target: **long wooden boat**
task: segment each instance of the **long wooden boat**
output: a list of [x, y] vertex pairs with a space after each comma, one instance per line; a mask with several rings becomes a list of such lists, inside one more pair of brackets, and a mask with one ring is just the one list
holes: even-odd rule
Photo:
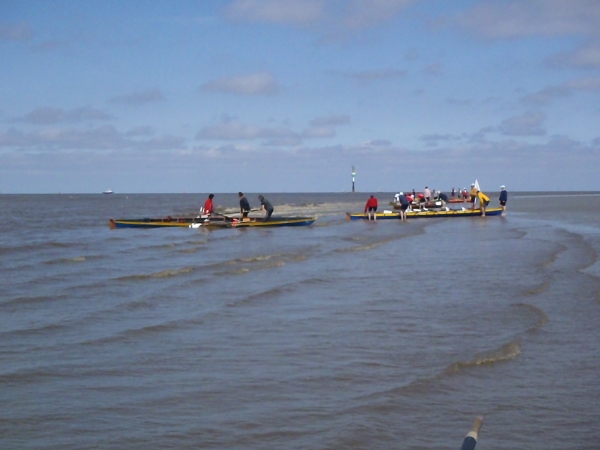
[[181, 217], [174, 217], [168, 216], [164, 218], [152, 218], [130, 219], [109, 219], [109, 226], [111, 229], [122, 228], [149, 228], [172, 227], [188, 227], [193, 223], [205, 221], [201, 218]]
[[224, 221], [220, 220], [215, 220], [205, 221], [200, 224], [190, 224], [191, 228], [209, 227], [218, 228], [235, 228], [258, 227], [276, 227], [299, 226], [306, 226], [311, 225], [316, 221], [316, 217], [283, 217], [273, 216], [268, 219], [261, 217], [251, 217], [244, 220], [235, 218], [233, 219]]
[[[482, 215], [481, 210], [477, 209], [473, 210], [469, 209], [456, 210], [450, 209], [448, 210], [407, 211], [407, 219], [416, 218], [437, 218], [460, 217], [478, 217]], [[399, 219], [400, 217], [399, 213], [393, 212], [385, 212], [381, 213], [377, 213], [377, 220], [395, 219]], [[355, 220], [368, 219], [367, 213], [346, 213], [346, 220]], [[499, 216], [502, 212], [502, 208], [486, 208], [486, 216]]]
[[168, 216], [164, 218], [121, 219], [109, 219], [109, 226], [111, 229], [122, 228], [157, 228], [180, 227], [197, 228], [202, 226], [211, 227], [233, 228], [234, 227], [249, 227], [268, 226], [272, 227], [293, 226], [305, 226], [310, 225], [315, 222], [316, 217], [282, 217], [272, 216], [268, 221], [261, 217], [256, 218], [252, 217], [244, 220], [227, 216], [214, 216], [209, 219], [198, 217], [174, 217]]

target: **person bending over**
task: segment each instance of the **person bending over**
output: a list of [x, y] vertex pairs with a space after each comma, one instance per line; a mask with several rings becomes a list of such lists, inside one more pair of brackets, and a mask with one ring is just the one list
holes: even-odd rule
[[200, 211], [200, 215], [210, 215], [214, 213], [214, 207], [213, 202], [214, 194], [211, 193], [206, 200], [203, 207]]
[[261, 195], [258, 196], [258, 197], [261, 203], [261, 208], [264, 212], [265, 216], [265, 220], [269, 220], [274, 211], [274, 209], [270, 202]]
[[364, 212], [368, 215], [368, 220], [371, 220], [371, 213], [373, 216], [373, 220], [376, 221], [377, 215], [376, 217], [376, 213], [378, 206], [378, 202], [376, 198], [372, 195], [371, 195], [367, 202], [365, 206]]

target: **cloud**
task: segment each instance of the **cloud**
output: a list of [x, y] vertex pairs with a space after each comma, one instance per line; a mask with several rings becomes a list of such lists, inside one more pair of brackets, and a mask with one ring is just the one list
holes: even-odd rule
[[165, 98], [162, 92], [158, 89], [149, 89], [149, 90], [137, 92], [121, 96], [114, 97], [110, 100], [112, 103], [116, 103], [130, 105], [141, 105], [145, 104], [165, 101]]
[[395, 17], [404, 9], [417, 0], [350, 0], [341, 2], [337, 1], [323, 0], [235, 0], [225, 8], [225, 17], [231, 20], [264, 23], [302, 25], [315, 25], [320, 24], [338, 28], [353, 29], [368, 27], [389, 21]]
[[547, 60], [548, 65], [553, 66], [570, 66], [578, 68], [591, 69], [600, 68], [600, 39], [595, 39], [569, 52], [560, 53], [552, 57]]
[[268, 128], [251, 125], [246, 125], [236, 121], [224, 121], [224, 122], [203, 128], [196, 136], [196, 139], [223, 140], [245, 140], [281, 138], [298, 138], [298, 134], [284, 128]]
[[353, 79], [358, 81], [367, 83], [375, 81], [382, 80], [398, 79], [406, 77], [408, 71], [397, 69], [387, 69], [383, 70], [373, 70], [353, 72], [332, 72], [335, 74], [339, 74], [345, 77]]
[[82, 107], [67, 111], [60, 108], [46, 107], [41, 107], [33, 110], [22, 117], [18, 118], [10, 119], [10, 122], [23, 122], [35, 125], [51, 125], [66, 122], [80, 122], [88, 120], [108, 120], [112, 117], [101, 110], [89, 107]]
[[343, 23], [350, 28], [360, 28], [374, 25], [389, 21], [399, 14], [403, 10], [408, 6], [416, 2], [414, 0], [355, 0], [347, 3], [347, 8], [345, 12], [342, 16]]
[[322, 126], [320, 127], [311, 127], [303, 131], [302, 137], [310, 139], [313, 138], [331, 138], [336, 136], [336, 130], [332, 127], [328, 127]]
[[135, 136], [150, 136], [154, 134], [156, 129], [152, 126], [136, 126], [127, 131], [124, 135], [132, 137]]
[[33, 34], [30, 28], [26, 24], [20, 23], [22, 24], [0, 24], [0, 41], [25, 41], [31, 39]]
[[514, 116], [503, 121], [499, 127], [499, 130], [502, 134], [510, 136], [528, 136], [545, 135], [546, 131], [540, 127], [541, 125], [546, 118], [545, 114], [538, 112], [528, 112], [520, 116]]
[[437, 76], [442, 74], [443, 72], [443, 64], [439, 62], [428, 65], [423, 70], [423, 74]]
[[226, 7], [225, 11], [225, 15], [229, 20], [267, 23], [290, 24], [298, 25], [322, 21], [325, 16], [325, 1], [321, 0], [236, 0]]
[[201, 89], [211, 92], [219, 92], [246, 95], [262, 95], [275, 93], [279, 90], [277, 82], [273, 75], [267, 72], [262, 72], [246, 75], [229, 77], [225, 77], [207, 82], [201, 86]]
[[392, 145], [392, 144], [389, 140], [381, 139], [376, 139], [365, 142], [365, 145], [377, 147], [387, 147]]
[[587, 35], [591, 36], [600, 34], [600, 2], [593, 0], [513, 0], [511, 1], [488, 1], [478, 4], [465, 13], [461, 14], [453, 19], [455, 24], [483, 37], [496, 39], [517, 38], [529, 36], [540, 36], [549, 37], [575, 35]]
[[450, 134], [427, 134], [420, 137], [420, 140], [424, 141], [427, 147], [436, 147], [442, 142], [456, 141], [461, 138], [454, 136]]
[[310, 124], [317, 127], [324, 126], [332, 126], [350, 124], [350, 116], [343, 114], [339, 115], [336, 115], [324, 117], [314, 118], [316, 119], [311, 120]]
[[349, 117], [344, 115], [316, 119], [311, 122], [311, 126], [299, 133], [283, 127], [264, 127], [244, 124], [224, 114], [221, 118], [221, 122], [204, 128], [196, 134], [196, 140], [234, 140], [249, 141], [263, 139], [266, 146], [296, 146], [301, 144], [304, 139], [314, 139], [331, 138], [336, 136], [336, 131], [332, 126], [349, 122]]
[[186, 140], [182, 137], [167, 135], [145, 140], [132, 139], [126, 134], [121, 133], [113, 126], [107, 125], [99, 127], [81, 130], [68, 128], [48, 128], [43, 130], [24, 132], [14, 128], [0, 134], [0, 147], [21, 151], [54, 151], [77, 150], [87, 151], [94, 150], [125, 150], [129, 149], [152, 150], [169, 150], [183, 148]]
[[542, 106], [548, 104], [552, 100], [557, 98], [564, 97], [568, 96], [572, 94], [572, 90], [567, 87], [563, 85], [561, 86], [550, 86], [543, 89], [535, 93], [525, 96], [522, 100], [524, 103]]
[[540, 106], [548, 104], [551, 100], [572, 95], [576, 92], [581, 91], [593, 92], [594, 91], [600, 91], [600, 77], [589, 77], [586, 78], [571, 80], [561, 84], [562, 85], [549, 86], [535, 93], [527, 95], [522, 98], [522, 101], [527, 104], [531, 104]]

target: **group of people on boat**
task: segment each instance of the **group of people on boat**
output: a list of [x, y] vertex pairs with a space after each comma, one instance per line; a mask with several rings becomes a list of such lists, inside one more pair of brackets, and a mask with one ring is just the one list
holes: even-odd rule
[[[471, 211], [475, 210], [476, 202], [484, 217], [486, 214], [486, 208], [489, 204], [490, 198], [478, 188], [477, 182], [471, 184], [471, 188], [469, 192], [464, 188], [458, 192], [453, 186], [451, 193], [451, 200], [444, 192], [429, 189], [426, 185], [423, 192], [416, 193], [413, 188], [412, 192], [398, 192], [394, 197], [394, 205], [400, 212], [400, 217], [402, 221], [406, 221], [406, 214], [407, 210], [431, 208], [446, 208], [447, 203], [454, 199], [462, 197], [463, 201], [471, 203]], [[377, 200], [372, 194], [365, 205], [364, 212], [369, 220], [377, 220], [376, 212], [378, 207]], [[502, 215], [505, 215], [508, 196], [505, 186], [502, 184], [499, 198], [499, 202], [502, 209]]]
[[[214, 194], [210, 193], [203, 206], [200, 210], [199, 215], [202, 217], [209, 218], [215, 215], [214, 204], [213, 202]], [[240, 213], [242, 217], [242, 221], [248, 220], [248, 215], [251, 210], [249, 202], [241, 190], [238, 194], [239, 197]], [[272, 205], [263, 195], [259, 195], [258, 198], [261, 204], [261, 210], [264, 215], [264, 220], [269, 220], [275, 210]]]

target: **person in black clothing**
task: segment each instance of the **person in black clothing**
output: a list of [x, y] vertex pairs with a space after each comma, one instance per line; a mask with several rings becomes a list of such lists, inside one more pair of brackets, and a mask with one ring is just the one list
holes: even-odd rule
[[445, 207], [448, 201], [448, 199], [447, 195], [441, 192], [440, 192], [438, 196], [439, 200], [442, 201], [442, 206]]
[[502, 207], [502, 214], [501, 214], [503, 217], [506, 213], [506, 206], [508, 195], [504, 185], [502, 185], [499, 199], [501, 207]]
[[400, 208], [400, 215], [401, 221], [406, 221], [407, 219], [406, 212], [410, 204], [403, 192], [400, 192], [399, 198]]
[[238, 192], [240, 193], [238, 194], [240, 199], [239, 204], [240, 202], [240, 211], [241, 213], [243, 218], [247, 218], [250, 211], [250, 206], [248, 201], [242, 192]]
[[265, 220], [269, 220], [271, 216], [273, 213], [274, 209], [270, 202], [267, 200], [261, 195], [258, 196], [258, 197], [261, 203], [261, 209], [266, 212], [265, 213]]

